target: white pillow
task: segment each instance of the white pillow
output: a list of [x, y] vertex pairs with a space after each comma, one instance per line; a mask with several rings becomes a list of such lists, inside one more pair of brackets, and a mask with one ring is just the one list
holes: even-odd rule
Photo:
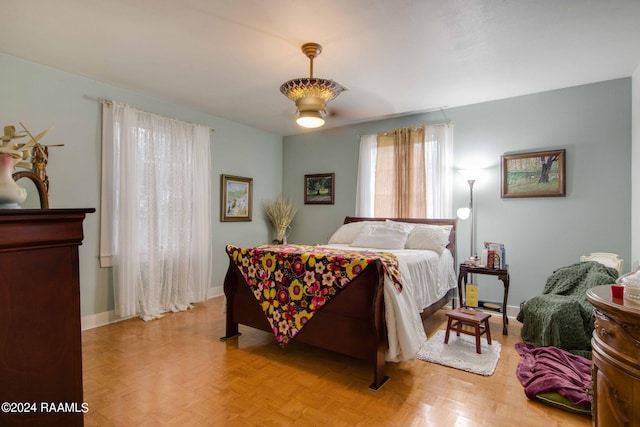
[[363, 227], [361, 231], [351, 244], [351, 246], [359, 247], [383, 249], [404, 249], [408, 237], [412, 227], [401, 224], [378, 223], [376, 224], [368, 224]]
[[342, 225], [329, 239], [328, 244], [351, 244], [355, 238], [361, 231], [363, 227], [367, 224], [375, 223], [372, 221], [361, 221], [357, 222], [354, 222]]
[[449, 237], [452, 226], [446, 225], [416, 224], [409, 236], [406, 242], [406, 249], [432, 250], [440, 254], [444, 251], [449, 241]]

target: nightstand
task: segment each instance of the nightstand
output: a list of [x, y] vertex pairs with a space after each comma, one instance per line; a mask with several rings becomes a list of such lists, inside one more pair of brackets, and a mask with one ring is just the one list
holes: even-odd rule
[[507, 305], [509, 286], [509, 275], [508, 266], [504, 269], [494, 269], [482, 267], [474, 267], [464, 264], [460, 264], [458, 280], [458, 294], [460, 307], [466, 307], [466, 297], [462, 291], [466, 289], [466, 285], [468, 281], [468, 274], [476, 274], [497, 276], [499, 280], [503, 282], [504, 289], [503, 296], [502, 312], [503, 322], [503, 335], [508, 335], [508, 331], [507, 327], [508, 323], [507, 312]]

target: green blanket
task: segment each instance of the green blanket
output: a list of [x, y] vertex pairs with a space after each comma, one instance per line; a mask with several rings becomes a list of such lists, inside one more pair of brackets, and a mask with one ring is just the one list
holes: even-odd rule
[[586, 297], [587, 290], [595, 286], [614, 283], [618, 276], [617, 270], [592, 261], [578, 263], [558, 269], [547, 279], [542, 295], [533, 298], [527, 302], [517, 316], [517, 320], [523, 323], [521, 334], [523, 341], [537, 347], [552, 346], [590, 358], [591, 346], [591, 337], [594, 327], [594, 320], [591, 306]]

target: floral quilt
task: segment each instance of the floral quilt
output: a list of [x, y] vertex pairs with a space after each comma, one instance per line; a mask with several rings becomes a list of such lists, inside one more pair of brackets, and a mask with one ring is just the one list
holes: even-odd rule
[[397, 258], [393, 253], [339, 250], [315, 246], [289, 245], [263, 245], [252, 248], [241, 248], [229, 245], [226, 249], [232, 260], [239, 269], [265, 313], [278, 342], [283, 346], [292, 340], [308, 321], [372, 262], [380, 259], [385, 273], [392, 279], [398, 293], [402, 290]]

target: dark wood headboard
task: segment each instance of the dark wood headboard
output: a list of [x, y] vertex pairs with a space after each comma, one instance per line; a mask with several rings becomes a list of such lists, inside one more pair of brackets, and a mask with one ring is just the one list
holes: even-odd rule
[[385, 221], [388, 219], [394, 221], [421, 224], [444, 225], [448, 225], [452, 226], [449, 236], [449, 242], [446, 248], [452, 253], [454, 260], [454, 267], [457, 265], [456, 260], [456, 235], [457, 219], [437, 219], [415, 218], [378, 218], [356, 217], [346, 216], [344, 222], [344, 224], [363, 221]]

